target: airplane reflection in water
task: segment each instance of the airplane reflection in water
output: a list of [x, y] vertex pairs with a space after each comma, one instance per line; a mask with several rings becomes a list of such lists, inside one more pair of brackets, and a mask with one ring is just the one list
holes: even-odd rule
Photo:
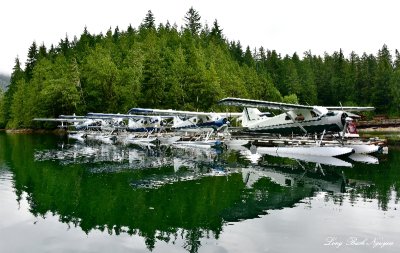
[[[249, 187], [261, 177], [265, 177], [282, 186], [292, 186], [301, 179], [302, 185], [305, 181], [311, 184], [321, 185], [322, 184], [307, 180], [304, 176], [310, 173], [321, 173], [319, 180], [323, 180], [326, 168], [340, 171], [341, 167], [352, 167], [351, 159], [357, 162], [375, 164], [379, 163], [377, 158], [369, 155], [353, 154], [345, 161], [335, 157], [310, 156], [289, 154], [283, 155], [272, 152], [264, 152], [263, 148], [252, 146], [248, 148], [238, 145], [227, 146], [227, 150], [213, 149], [205, 149], [189, 147], [153, 146], [138, 146], [132, 147], [94, 143], [83, 143], [77, 142], [72, 144], [61, 145], [58, 150], [48, 150], [36, 151], [34, 155], [36, 161], [44, 161], [49, 160], [58, 161], [62, 164], [88, 164], [92, 173], [114, 172], [134, 169], [173, 168], [173, 170], [166, 170], [131, 182], [131, 186], [135, 188], [158, 188], [164, 185], [182, 181], [190, 181], [209, 176], [226, 176], [233, 173], [242, 173], [244, 183]], [[334, 186], [326, 186], [321, 189], [333, 189], [337, 192], [342, 192], [343, 186], [343, 179], [335, 179]], [[227, 158], [232, 156], [236, 158], [234, 163]]]
[[[87, 233], [93, 230], [106, 230], [110, 233], [135, 235], [143, 237], [149, 250], [154, 248], [158, 240], [170, 243], [179, 243], [179, 234], [184, 241], [182, 247], [191, 252], [197, 252], [204, 237], [218, 239], [227, 223], [260, 217], [269, 211], [293, 207], [322, 191], [334, 194], [340, 194], [348, 190], [347, 182], [351, 182], [353, 189], [359, 183], [358, 178], [351, 179], [346, 177], [348, 167], [339, 167], [332, 164], [272, 156], [258, 153], [255, 147], [250, 148], [230, 146], [225, 150], [193, 148], [175, 148], [171, 146], [162, 146], [158, 147], [111, 145], [95, 143], [73, 143], [61, 145], [56, 149], [38, 150], [34, 152], [35, 161], [32, 165], [35, 169], [27, 170], [23, 167], [14, 167], [17, 193], [27, 191], [32, 204], [30, 211], [37, 216], [45, 216], [49, 211], [60, 216], [59, 220], [70, 225], [79, 226]], [[42, 161], [46, 161], [46, 166], [41, 165]], [[56, 164], [62, 163], [63, 167]]]
[[[344, 167], [352, 167], [352, 163], [343, 160], [336, 157], [324, 156], [311, 155], [293, 154], [290, 153], [284, 154], [276, 152], [270, 149], [266, 149], [262, 147], [251, 146], [248, 148], [238, 145], [227, 146], [229, 149], [238, 151], [245, 157], [254, 164], [257, 164], [263, 156], [272, 156], [276, 157], [289, 158], [294, 160], [312, 163], [319, 165], [323, 164], [324, 165]], [[372, 164], [379, 164], [379, 159], [371, 155], [363, 154], [358, 154], [354, 153], [348, 156], [352, 161], [363, 163]]]
[[[217, 155], [217, 150], [213, 149], [196, 149], [192, 148], [182, 149], [173, 149], [163, 146], [157, 148], [150, 146], [139, 145], [132, 148], [124, 146], [110, 145], [98, 143], [85, 144], [85, 143], [76, 142], [72, 144], [61, 145], [59, 150], [40, 150], [35, 152], [35, 160], [40, 161], [50, 160], [57, 161], [63, 164], [75, 164], [77, 163], [98, 164], [110, 162], [124, 164], [128, 164], [128, 167], [138, 169], [175, 165], [177, 167], [181, 164], [199, 163], [205, 160], [211, 160]], [[184, 158], [184, 162], [180, 161]]]

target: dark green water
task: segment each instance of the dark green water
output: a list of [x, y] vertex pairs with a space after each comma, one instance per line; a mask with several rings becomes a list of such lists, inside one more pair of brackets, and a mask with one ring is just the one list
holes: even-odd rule
[[95, 144], [82, 145], [61, 137], [42, 135], [9, 135], [0, 132], [0, 252], [219, 252], [400, 252], [400, 150], [390, 146], [389, 155], [378, 155], [379, 164], [370, 164], [344, 159], [353, 167], [338, 167], [267, 156], [252, 162], [248, 151], [210, 151], [187, 149], [125, 147]]

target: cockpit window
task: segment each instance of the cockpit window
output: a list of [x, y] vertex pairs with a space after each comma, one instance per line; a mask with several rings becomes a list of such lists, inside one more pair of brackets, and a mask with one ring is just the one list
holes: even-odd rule
[[317, 117], [318, 116], [314, 111], [310, 111], [311, 116], [313, 117]]
[[304, 120], [304, 116], [302, 114], [298, 114], [295, 119], [297, 121], [303, 121]]

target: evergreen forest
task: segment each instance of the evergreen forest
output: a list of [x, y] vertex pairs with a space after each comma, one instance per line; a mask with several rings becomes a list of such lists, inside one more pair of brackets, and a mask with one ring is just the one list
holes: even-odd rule
[[375, 113], [395, 116], [399, 114], [400, 86], [400, 53], [396, 49], [393, 56], [387, 46], [383, 45], [376, 55], [364, 53], [360, 56], [353, 52], [349, 56], [345, 56], [341, 49], [330, 55], [326, 53], [322, 56], [313, 55], [311, 51], [304, 52], [302, 56], [297, 54], [283, 56], [274, 50], [244, 47], [239, 41], [231, 41], [223, 35], [223, 29], [216, 19], [212, 25], [202, 24], [200, 14], [191, 7], [184, 16], [185, 24], [180, 28], [168, 22], [157, 24], [154, 14], [149, 10], [139, 27], [129, 26], [124, 30], [110, 28], [105, 34], [92, 34], [85, 28], [79, 37], [61, 39], [59, 43], [47, 49], [44, 44], [38, 45], [34, 41], [29, 48], [26, 64], [22, 66], [20, 60], [16, 58], [7, 91], [0, 89], [0, 128], [37, 128], [54, 127], [53, 124], [31, 121], [36, 117], [54, 117], [71, 114], [83, 115], [88, 112], [125, 113], [132, 107], [208, 111], [225, 111], [238, 109], [218, 106], [217, 101], [225, 97], [236, 97], [317, 105], [341, 105], [376, 106]]

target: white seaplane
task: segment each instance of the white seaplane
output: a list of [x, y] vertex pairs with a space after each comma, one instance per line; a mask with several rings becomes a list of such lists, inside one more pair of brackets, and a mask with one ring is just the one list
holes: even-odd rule
[[156, 115], [152, 116], [141, 115], [127, 114], [123, 114], [101, 113], [88, 113], [87, 116], [88, 118], [99, 119], [107, 119], [111, 121], [117, 123], [115, 124], [118, 128], [118, 125], [123, 125], [123, 120], [128, 120], [128, 126], [122, 126], [126, 131], [131, 132], [158, 132], [162, 130], [162, 128], [166, 126], [166, 122], [164, 120], [173, 117], [160, 116]]
[[[228, 97], [219, 101], [220, 105], [231, 105], [244, 107], [242, 119], [242, 126], [254, 132], [288, 134], [297, 133], [322, 133], [323, 131], [338, 132], [346, 131], [347, 124], [353, 120], [348, 116], [348, 112], [372, 111], [375, 107], [357, 107], [317, 106], [304, 105], [283, 103], [239, 98], [232, 98]], [[260, 116], [260, 112], [257, 108], [261, 108], [259, 107], [284, 111], [280, 114], [275, 116]]]
[[195, 132], [201, 131], [205, 132], [217, 130], [229, 125], [228, 117], [238, 117], [242, 115], [241, 113], [224, 113], [206, 112], [184, 111], [168, 109], [160, 109], [138, 108], [133, 108], [128, 111], [128, 113], [146, 115], [154, 115], [172, 117], [173, 121], [170, 129], [174, 131]]
[[79, 116], [74, 114], [72, 115], [61, 115], [57, 118], [35, 118], [32, 120], [37, 121], [58, 122], [62, 124], [58, 126], [61, 128], [68, 128], [68, 126], [72, 126], [73, 127], [77, 130], [86, 130], [96, 123], [97, 122], [96, 120], [92, 118], [88, 118], [85, 116]]
[[[321, 140], [309, 146], [300, 146], [296, 145], [281, 147], [260, 148], [266, 150], [270, 149], [274, 152], [294, 154], [303, 154], [323, 156], [340, 156], [345, 154], [352, 150], [356, 153], [370, 153], [377, 152], [381, 146], [370, 143], [354, 140], [346, 142], [343, 141], [348, 125], [352, 123], [352, 119], [349, 115], [353, 116], [352, 112], [369, 111], [374, 110], [374, 107], [356, 107], [314, 106], [283, 103], [237, 98], [226, 98], [219, 101], [219, 104], [226, 105], [234, 105], [244, 107], [242, 118], [242, 126], [246, 128], [251, 132], [266, 133], [291, 134], [296, 134], [321, 133]], [[280, 114], [275, 116], [261, 116], [260, 111], [255, 107], [262, 107], [270, 109], [284, 111]], [[323, 141], [324, 132], [334, 132], [338, 133], [342, 140], [339, 144], [337, 141]]]

